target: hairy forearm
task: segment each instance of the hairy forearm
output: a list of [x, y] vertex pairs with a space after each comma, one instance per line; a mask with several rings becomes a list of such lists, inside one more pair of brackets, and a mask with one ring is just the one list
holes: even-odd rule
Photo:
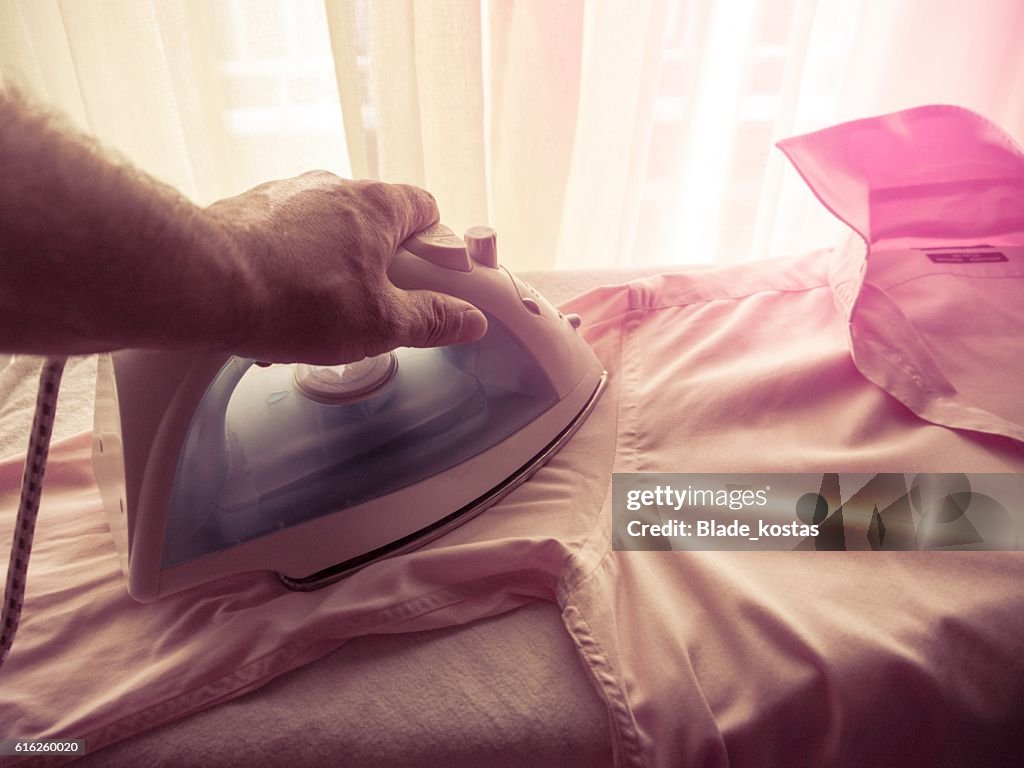
[[426, 191], [406, 185], [345, 180], [321, 171], [266, 183], [202, 209], [128, 165], [111, 159], [90, 142], [0, 91], [0, 351], [71, 355], [126, 347], [223, 351], [273, 362], [344, 363], [401, 346], [437, 346], [479, 339], [487, 328], [486, 316], [464, 301], [433, 291], [400, 291], [386, 277], [387, 264], [402, 241], [437, 221], [436, 203]]
[[73, 134], [53, 118], [29, 107], [13, 95], [0, 92], [0, 351], [75, 354], [127, 347], [231, 349], [245, 326], [246, 302], [240, 299], [249, 289], [244, 263], [217, 222], [172, 189], [103, 153], [93, 142]]

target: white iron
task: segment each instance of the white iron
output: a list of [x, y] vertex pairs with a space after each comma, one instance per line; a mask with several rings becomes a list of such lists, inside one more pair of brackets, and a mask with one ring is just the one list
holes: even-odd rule
[[487, 334], [477, 343], [434, 349], [403, 349], [347, 366], [253, 366], [252, 360], [220, 355], [127, 350], [101, 356], [98, 374], [93, 464], [131, 596], [143, 603], [235, 572], [274, 570], [291, 589], [311, 589], [331, 583], [379, 559], [418, 547], [484, 510], [529, 477], [575, 432], [596, 402], [607, 378], [598, 359], [576, 331], [580, 318], [558, 312], [531, 287], [498, 264], [493, 229], [472, 227], [464, 240], [439, 224], [404, 242], [389, 265], [388, 276], [399, 288], [432, 290], [460, 297], [480, 308], [490, 321]]

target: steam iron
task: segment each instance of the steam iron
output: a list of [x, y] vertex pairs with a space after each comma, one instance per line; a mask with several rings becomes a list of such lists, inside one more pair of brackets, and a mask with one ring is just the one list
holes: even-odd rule
[[483, 310], [490, 324], [486, 335], [476, 343], [433, 349], [403, 349], [346, 366], [276, 365], [264, 368], [247, 359], [223, 355], [124, 350], [101, 356], [98, 373], [93, 454], [94, 469], [130, 594], [143, 603], [235, 572], [274, 571], [288, 587], [305, 591], [329, 584], [373, 562], [418, 547], [476, 515], [524, 481], [573, 435], [595, 404], [607, 379], [600, 362], [577, 332], [579, 316], [561, 314], [526, 283], [498, 264], [494, 230], [472, 227], [462, 239], [440, 224], [405, 241], [388, 266], [388, 278], [400, 288], [433, 290], [461, 297]]

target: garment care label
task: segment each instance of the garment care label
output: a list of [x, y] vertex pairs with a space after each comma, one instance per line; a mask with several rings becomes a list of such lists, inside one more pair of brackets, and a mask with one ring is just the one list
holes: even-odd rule
[[614, 550], [757, 551], [1020, 550], [1024, 534], [1024, 474], [900, 473], [854, 474], [850, 473], [617, 473], [613, 475], [612, 533]]

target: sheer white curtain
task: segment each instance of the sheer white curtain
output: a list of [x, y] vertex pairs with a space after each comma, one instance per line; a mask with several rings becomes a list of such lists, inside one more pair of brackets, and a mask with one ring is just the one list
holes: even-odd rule
[[271, 178], [319, 167], [345, 174], [350, 173], [323, 4], [312, 2], [262, 2], [186, 0], [0, 0], [0, 77], [67, 111], [73, 121], [153, 174], [204, 204]]
[[777, 138], [844, 120], [932, 102], [956, 103], [983, 113], [1024, 140], [1024, 2], [1010, 0], [593, 0], [0, 0], [0, 77], [63, 109], [73, 122], [202, 204], [266, 180], [318, 167], [347, 175], [420, 184], [436, 194], [444, 220], [457, 228], [488, 222], [498, 229], [503, 260], [514, 269], [702, 263], [775, 256], [830, 244], [836, 228], [771, 148]]

